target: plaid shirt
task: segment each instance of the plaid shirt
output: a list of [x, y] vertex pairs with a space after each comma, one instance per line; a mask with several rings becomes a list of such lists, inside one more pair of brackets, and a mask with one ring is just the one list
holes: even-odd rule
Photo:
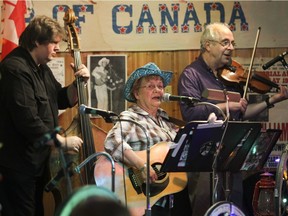
[[[132, 149], [136, 151], [146, 150], [148, 144], [153, 145], [162, 141], [173, 141], [177, 131], [177, 126], [170, 122], [167, 114], [164, 110], [159, 108], [157, 112], [157, 117], [155, 118], [151, 116], [137, 105], [132, 105], [127, 111], [123, 111], [120, 116], [121, 121], [116, 123], [112, 129], [108, 132], [105, 142], [105, 150], [113, 156], [116, 161], [122, 161], [122, 151], [125, 151], [127, 149]], [[147, 139], [146, 134], [147, 134], [149, 141]]]

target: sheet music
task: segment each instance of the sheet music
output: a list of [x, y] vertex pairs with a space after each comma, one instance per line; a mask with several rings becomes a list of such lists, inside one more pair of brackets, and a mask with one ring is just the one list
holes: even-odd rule
[[[192, 121], [187, 123], [184, 127], [179, 130], [174, 140], [173, 146], [170, 149], [165, 159], [161, 168], [165, 172], [181, 172], [190, 170], [197, 171], [199, 170], [210, 171], [213, 160], [215, 149], [219, 143], [222, 136], [224, 122], [220, 120], [217, 120], [212, 122], [204, 121]], [[197, 163], [194, 161], [197, 160]]]
[[[190, 143], [188, 142], [186, 138], [187, 136], [187, 134], [183, 134], [180, 139], [177, 147], [173, 152], [172, 155], [172, 157], [176, 157], [178, 151], [185, 140], [186, 140], [185, 145], [181, 155], [178, 163], [178, 167], [185, 167], [186, 165], [187, 160], [189, 152]], [[223, 121], [222, 120], [218, 120], [213, 123], [202, 124], [198, 124], [197, 126], [197, 130], [205, 129], [210, 128], [220, 127], [223, 125]], [[189, 134], [190, 135], [192, 136], [193, 134], [193, 130], [191, 130]], [[175, 150], [177, 149], [177, 153]]]
[[178, 167], [184, 167], [186, 166], [187, 156], [188, 158], [189, 148], [190, 144], [186, 141], [186, 143], [183, 150], [178, 163]]
[[171, 156], [174, 157], [176, 157], [177, 154], [185, 139], [187, 135], [188, 134], [183, 134], [177, 143], [175, 143], [175, 148]]

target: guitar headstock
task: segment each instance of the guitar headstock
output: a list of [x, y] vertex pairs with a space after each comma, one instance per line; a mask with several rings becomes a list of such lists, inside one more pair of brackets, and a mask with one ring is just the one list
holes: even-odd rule
[[81, 49], [80, 48], [80, 46], [79, 39], [75, 25], [75, 21], [78, 19], [75, 15], [74, 11], [73, 10], [69, 8], [65, 13], [63, 20], [64, 20], [64, 25], [67, 36], [68, 49], [72, 52], [72, 56], [73, 54], [74, 56], [73, 51]]

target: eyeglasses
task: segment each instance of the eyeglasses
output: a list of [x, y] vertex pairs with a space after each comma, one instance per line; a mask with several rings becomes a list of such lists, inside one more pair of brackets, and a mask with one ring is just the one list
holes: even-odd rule
[[163, 90], [164, 88], [164, 86], [162, 85], [149, 84], [149, 85], [142, 86], [139, 88], [145, 88], [149, 90], [153, 90], [157, 88], [160, 90]]
[[218, 42], [220, 41], [213, 40], [209, 40], [209, 41], [218, 43], [219, 44], [225, 48], [227, 48], [231, 45], [234, 47], [236, 47], [236, 43], [233, 41], [225, 40]]

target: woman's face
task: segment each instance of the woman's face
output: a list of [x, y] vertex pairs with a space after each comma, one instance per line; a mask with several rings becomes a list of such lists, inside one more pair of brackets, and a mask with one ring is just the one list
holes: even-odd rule
[[139, 87], [134, 90], [134, 95], [137, 101], [137, 104], [149, 113], [149, 111], [156, 111], [159, 107], [161, 105], [161, 101], [164, 93], [164, 85], [161, 77], [159, 76], [147, 76], [149, 77], [144, 77], [140, 80]]

